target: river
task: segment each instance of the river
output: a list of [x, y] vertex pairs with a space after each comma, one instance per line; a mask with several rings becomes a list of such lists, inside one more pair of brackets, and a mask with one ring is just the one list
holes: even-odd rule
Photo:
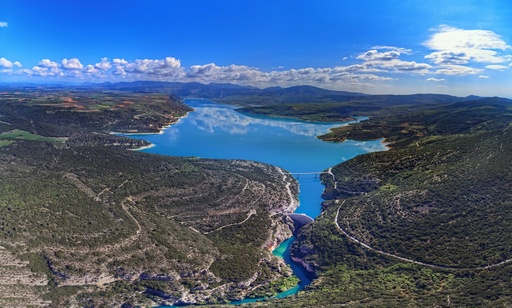
[[[166, 129], [160, 134], [129, 135], [133, 138], [142, 139], [150, 142], [155, 146], [141, 150], [145, 152], [174, 156], [191, 156], [205, 158], [240, 159], [257, 161], [278, 166], [292, 173], [303, 173], [324, 171], [330, 167], [361, 154], [386, 149], [380, 141], [346, 141], [342, 143], [324, 142], [315, 137], [327, 132], [333, 127], [342, 125], [347, 123], [306, 122], [297, 120], [249, 116], [236, 112], [233, 106], [222, 105], [206, 100], [189, 99], [184, 102], [195, 110]], [[321, 208], [323, 185], [317, 175], [298, 175], [300, 190], [299, 199], [300, 205], [295, 211], [316, 218], [321, 212]], [[298, 286], [277, 295], [278, 298], [294, 294], [308, 285], [311, 281], [311, 276], [299, 265], [294, 263], [289, 256], [289, 247], [293, 241], [293, 238], [280, 245], [273, 253], [280, 256], [291, 266], [294, 273], [301, 281]], [[237, 304], [254, 301], [252, 298], [232, 303]], [[358, 121], [366, 119], [361, 116]]]

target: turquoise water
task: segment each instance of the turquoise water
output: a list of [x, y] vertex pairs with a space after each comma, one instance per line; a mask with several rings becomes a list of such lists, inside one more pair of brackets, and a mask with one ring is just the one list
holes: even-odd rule
[[[186, 100], [187, 105], [195, 109], [175, 124], [165, 129], [162, 134], [130, 135], [130, 137], [147, 140], [156, 146], [143, 150], [144, 152], [175, 156], [191, 156], [205, 158], [241, 159], [258, 161], [278, 166], [292, 173], [319, 172], [358, 155], [372, 151], [385, 150], [385, 146], [379, 141], [346, 141], [342, 143], [324, 142], [315, 137], [327, 132], [333, 127], [342, 125], [342, 123], [316, 123], [285, 119], [262, 117], [253, 117], [237, 113], [232, 106], [222, 105], [205, 100]], [[323, 185], [315, 175], [299, 175], [300, 192], [299, 197], [300, 205], [296, 211], [314, 218], [321, 214], [321, 208]], [[312, 277], [304, 268], [291, 260], [289, 250], [293, 237], [278, 247], [273, 254], [280, 254], [291, 267], [294, 273], [301, 281], [296, 287], [279, 294], [275, 297], [285, 297], [296, 293], [311, 282]], [[232, 304], [238, 304], [256, 301], [255, 299], [246, 299]]]
[[[338, 123], [316, 123], [291, 120], [256, 117], [252, 117], [235, 112], [232, 106], [221, 105], [205, 100], [186, 100], [185, 102], [196, 110], [175, 124], [164, 130], [163, 134], [143, 135], [129, 135], [133, 138], [144, 139], [154, 144], [154, 147], [143, 150], [144, 152], [175, 156], [190, 156], [208, 158], [242, 159], [258, 161], [278, 166], [290, 172], [319, 172], [353, 157], [367, 152], [386, 149], [380, 141], [366, 141], [362, 142], [348, 141], [341, 143], [330, 143], [319, 140], [316, 136], [326, 133], [330, 128], [342, 125]], [[323, 186], [318, 178], [313, 175], [300, 175], [300, 206], [296, 212], [305, 214], [313, 218], [320, 214], [321, 194], [323, 190]]]

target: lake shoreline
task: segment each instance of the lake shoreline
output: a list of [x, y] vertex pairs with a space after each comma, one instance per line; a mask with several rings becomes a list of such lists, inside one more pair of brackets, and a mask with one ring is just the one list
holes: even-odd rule
[[[271, 214], [274, 227], [278, 224], [289, 230], [279, 230], [279, 234], [271, 234], [263, 245], [271, 252], [285, 242], [290, 246], [293, 242], [292, 230], [296, 232], [302, 225], [297, 228], [287, 214], [296, 214], [298, 218], [308, 217], [308, 223], [312, 222], [321, 212], [322, 193], [326, 187], [320, 180], [319, 174], [324, 170], [360, 154], [369, 152], [365, 147], [368, 143], [349, 142], [341, 143], [324, 142], [316, 137], [336, 126], [347, 124], [342, 122], [330, 123], [313, 123], [301, 120], [290, 119], [282, 120], [266, 117], [251, 117], [240, 113], [229, 106], [214, 103], [207, 100], [196, 101], [190, 100], [185, 102], [195, 111], [187, 113], [188, 121], [177, 121], [162, 129], [160, 134], [130, 134], [129, 137], [146, 140], [157, 145], [142, 149], [144, 152], [164, 155], [207, 158], [214, 159], [255, 161], [275, 167], [290, 199], [288, 206], [278, 208]], [[298, 285], [284, 292], [277, 293], [276, 297], [290, 296], [305, 288], [311, 281], [306, 275], [311, 275], [305, 263], [292, 258], [288, 250], [285, 262], [292, 268], [296, 277], [303, 277]], [[254, 301], [253, 297], [245, 299], [232, 304], [237, 304]], [[293, 180], [299, 182], [301, 187], [291, 189]], [[357, 121], [366, 119], [360, 116]], [[289, 231], [289, 236], [283, 235]]]

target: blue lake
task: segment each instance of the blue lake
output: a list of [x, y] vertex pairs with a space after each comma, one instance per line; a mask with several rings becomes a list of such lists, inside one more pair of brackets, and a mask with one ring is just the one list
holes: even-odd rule
[[[189, 99], [184, 102], [195, 110], [159, 134], [129, 135], [131, 138], [144, 139], [155, 145], [141, 151], [173, 156], [191, 156], [205, 158], [240, 159], [258, 161], [278, 166], [292, 173], [320, 172], [360, 154], [387, 149], [380, 141], [346, 141], [342, 143], [333, 143], [320, 141], [316, 136], [327, 133], [330, 128], [342, 125], [344, 123], [317, 123], [265, 117], [252, 117], [234, 111], [235, 107], [217, 104], [207, 100], [197, 100]], [[320, 214], [321, 208], [323, 185], [316, 175], [299, 175], [300, 192], [299, 197], [300, 205], [295, 213], [302, 213], [314, 218]], [[310, 283], [311, 278], [302, 267], [290, 261], [289, 250], [292, 240], [289, 240], [279, 247], [285, 261], [291, 265], [294, 272], [302, 281], [298, 286], [279, 295], [281, 297], [296, 293]], [[362, 117], [357, 120], [367, 119]]]

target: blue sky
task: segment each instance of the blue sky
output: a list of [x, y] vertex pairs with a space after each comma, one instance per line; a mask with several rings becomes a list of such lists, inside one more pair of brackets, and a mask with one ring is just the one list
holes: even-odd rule
[[442, 93], [465, 96], [469, 94], [512, 97], [512, 3], [508, 0], [449, 0], [386, 0], [310, 0], [229, 0], [79, 1], [1, 0], [0, 5], [0, 82], [93, 82], [142, 80], [225, 82], [262, 87], [307, 84], [325, 88], [370, 93]]

